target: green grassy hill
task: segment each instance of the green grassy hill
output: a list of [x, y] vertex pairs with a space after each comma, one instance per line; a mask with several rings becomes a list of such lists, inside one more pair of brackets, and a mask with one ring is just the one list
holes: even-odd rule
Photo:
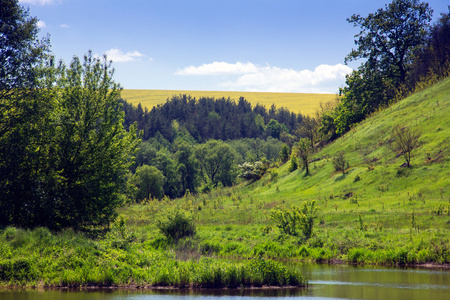
[[[357, 262], [390, 264], [401, 263], [450, 262], [450, 158], [450, 78], [393, 105], [389, 108], [373, 115], [344, 136], [311, 157], [318, 160], [310, 164], [311, 174], [307, 177], [301, 169], [289, 174], [287, 164], [269, 172], [259, 181], [212, 193], [208, 195], [191, 196], [175, 201], [178, 206], [191, 212], [199, 225], [200, 246], [222, 256], [251, 256], [257, 253], [280, 258], [298, 258], [310, 260], [339, 260]], [[289, 208], [315, 199], [318, 210], [314, 237], [303, 243], [296, 237], [282, 235], [270, 217], [271, 210]], [[391, 149], [392, 129], [397, 125], [416, 128], [421, 131], [418, 148], [413, 151], [412, 168], [401, 167], [405, 160]], [[128, 216], [132, 226], [147, 222], [149, 211], [154, 212], [155, 219], [175, 203], [163, 203], [125, 208], [122, 213]], [[343, 151], [350, 166], [345, 175], [334, 171], [332, 157]], [[147, 227], [136, 227], [151, 233], [152, 226], [150, 221]]]
[[[370, 117], [344, 136], [313, 155], [310, 167], [311, 173], [307, 177], [301, 169], [288, 173], [288, 164], [269, 170], [263, 178], [253, 183], [243, 183], [232, 188], [214, 190], [210, 194], [189, 195], [177, 200], [150, 201], [146, 203], [126, 206], [119, 210], [119, 218], [108, 233], [94, 238], [69, 230], [53, 233], [44, 228], [27, 230], [10, 227], [0, 230], [0, 286], [69, 286], [90, 285], [208, 287], [273, 284], [280, 285], [304, 285], [304, 278], [267, 258], [313, 261], [398, 265], [403, 264], [450, 264], [450, 77]], [[285, 210], [315, 200], [317, 211], [311, 239], [284, 234], [270, 216], [274, 209]], [[413, 153], [412, 168], [401, 167], [404, 161], [390, 148], [392, 128], [397, 125], [416, 128], [421, 131], [419, 146]], [[158, 229], [158, 222], [173, 217], [176, 211], [191, 217], [196, 224], [197, 232], [194, 237], [183, 239], [175, 243], [163, 236]], [[331, 159], [342, 151], [349, 164], [346, 174], [336, 173]], [[256, 258], [251, 260], [234, 258]]]

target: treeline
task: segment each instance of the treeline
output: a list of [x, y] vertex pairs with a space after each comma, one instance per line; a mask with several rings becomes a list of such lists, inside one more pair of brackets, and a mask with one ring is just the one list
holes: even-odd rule
[[142, 142], [137, 150], [134, 164], [130, 167], [128, 196], [131, 201], [139, 202], [154, 199], [160, 199], [165, 196], [172, 198], [180, 197], [188, 193], [209, 192], [212, 188], [232, 186], [237, 183], [242, 172], [240, 165], [246, 162], [251, 163], [259, 162], [262, 166], [261, 177], [269, 165], [277, 160], [282, 149], [285, 144], [277, 139], [270, 137], [266, 139], [244, 139], [227, 141], [215, 140], [209, 140], [205, 143], [196, 143], [187, 131], [179, 131], [172, 143], [160, 136]]
[[[258, 104], [254, 107], [245, 99], [241, 97], [237, 102], [229, 98], [219, 98], [203, 97], [196, 99], [184, 94], [167, 99], [165, 103], [154, 108], [150, 111], [144, 110], [140, 104], [136, 107], [122, 100], [125, 116], [124, 127], [136, 125], [141, 134], [143, 141], [137, 151], [134, 165], [130, 167], [129, 186], [129, 198], [138, 202], [150, 199], [159, 199], [165, 196], [172, 198], [180, 197], [188, 193], [206, 192], [219, 186], [227, 187], [237, 183], [240, 177], [247, 178], [242, 174], [248, 171], [248, 166], [259, 166], [252, 172], [254, 180], [263, 175], [268, 166], [278, 161], [285, 162], [289, 153], [288, 146], [304, 133], [301, 129], [311, 118], [296, 114], [282, 107], [277, 109], [273, 104], [269, 110]], [[279, 160], [281, 149], [285, 149], [284, 159]]]
[[123, 100], [123, 105], [125, 113], [124, 127], [128, 127], [136, 121], [138, 130], [143, 132], [143, 140], [147, 140], [160, 134], [171, 143], [174, 138], [174, 122], [179, 126], [185, 128], [196, 141], [201, 143], [211, 139], [222, 140], [233, 140], [245, 138], [257, 138], [264, 139], [268, 137], [279, 139], [283, 132], [292, 134], [302, 123], [303, 116], [290, 111], [283, 107], [277, 109], [274, 104], [268, 109], [264, 106], [257, 104], [253, 107], [247, 100], [242, 97], [236, 102], [229, 98], [221, 98], [217, 99], [210, 97], [193, 98], [188, 95], [179, 95], [168, 99], [164, 104], [153, 107], [150, 111], [144, 110], [140, 104], [136, 107]]

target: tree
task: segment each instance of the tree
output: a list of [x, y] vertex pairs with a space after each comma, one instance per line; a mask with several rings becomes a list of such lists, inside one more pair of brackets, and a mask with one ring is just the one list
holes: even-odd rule
[[333, 159], [332, 161], [335, 171], [340, 172], [342, 172], [342, 174], [345, 174], [345, 172], [348, 167], [348, 163], [345, 159], [344, 153], [343, 152], [339, 152]]
[[279, 156], [282, 162], [285, 163], [288, 161], [290, 155], [290, 151], [289, 147], [285, 144], [284, 144], [279, 154]]
[[355, 43], [358, 47], [352, 50], [350, 54], [346, 57], [346, 62], [361, 58], [366, 59], [366, 64], [369, 68], [379, 70], [383, 75], [393, 79], [395, 85], [404, 83], [406, 76], [407, 66], [410, 61], [412, 52], [417, 46], [423, 44], [426, 34], [426, 30], [431, 20], [432, 11], [428, 3], [422, 3], [417, 0], [393, 0], [390, 4], [386, 5], [385, 9], [379, 8], [376, 13], [371, 13], [365, 18], [355, 14], [346, 20], [355, 26], [359, 26], [361, 30], [355, 37]]
[[290, 163], [288, 169], [289, 172], [292, 172], [298, 169], [298, 162], [297, 158], [295, 154], [292, 154], [291, 156]]
[[153, 166], [143, 165], [138, 167], [133, 177], [132, 182], [137, 187], [136, 194], [136, 201], [140, 201], [153, 198], [160, 199], [164, 196], [164, 191], [163, 187], [165, 180], [165, 178], [161, 171]]
[[235, 151], [227, 144], [221, 141], [215, 140], [210, 140], [196, 148], [195, 155], [208, 181], [212, 183], [215, 187], [220, 182], [225, 186], [231, 186], [234, 182], [236, 175], [234, 172], [234, 168], [236, 155]]
[[200, 173], [201, 171], [199, 167], [198, 162], [194, 154], [194, 148], [185, 142], [183, 142], [178, 146], [178, 150], [175, 155], [178, 163], [177, 168], [177, 173], [179, 174], [181, 183], [181, 196], [188, 190], [192, 193], [196, 193], [197, 189], [200, 183]]
[[418, 147], [418, 141], [421, 135], [421, 131], [417, 129], [413, 129], [409, 127], [402, 127], [398, 125], [393, 128], [392, 134], [393, 142], [393, 147], [395, 151], [399, 152], [405, 159], [407, 168], [411, 167], [411, 163], [412, 151]]
[[128, 133], [122, 126], [124, 116], [119, 103], [120, 95], [120, 86], [112, 80], [114, 71], [105, 56], [103, 59], [95, 58], [88, 51], [82, 62], [77, 56], [72, 59], [69, 69], [61, 62], [56, 72], [56, 86], [55, 98], [57, 103], [56, 116], [53, 121], [54, 135], [52, 143], [55, 153], [49, 156], [53, 160], [51, 164], [52, 168], [59, 176], [52, 197], [58, 216], [58, 225], [64, 227], [68, 226], [103, 225], [108, 224], [115, 216], [115, 210], [120, 203], [120, 195], [125, 184], [125, 173], [130, 164], [130, 155], [137, 146], [138, 142], [133, 126]]
[[6, 224], [33, 225], [36, 207], [34, 200], [42, 194], [42, 181], [50, 175], [44, 171], [46, 163], [45, 153], [48, 148], [48, 134], [42, 134], [42, 130], [48, 127], [48, 121], [53, 104], [50, 98], [43, 94], [40, 88], [41, 70], [40, 66], [48, 53], [49, 45], [48, 37], [38, 41], [38, 34], [37, 19], [30, 17], [28, 12], [21, 7], [16, 0], [3, 0], [0, 6], [0, 225]]
[[[2, 193], [1, 206], [7, 208], [5, 213], [2, 209], [2, 222], [27, 227], [46, 226], [53, 229], [68, 227], [103, 226], [109, 224], [115, 217], [115, 210], [122, 201], [122, 194], [126, 186], [125, 179], [132, 151], [136, 148], [138, 142], [133, 126], [128, 133], [123, 127], [123, 112], [119, 103], [120, 87], [112, 80], [113, 70], [106, 57], [102, 60], [95, 57], [89, 52], [82, 62], [75, 56], [68, 68], [62, 61], [56, 67], [51, 59], [43, 70], [45, 76], [40, 80], [41, 86], [39, 100], [44, 104], [49, 103], [47, 113], [42, 116], [44, 126], [33, 121], [27, 124], [32, 128], [18, 132], [18, 137], [24, 140], [29, 140], [29, 131], [36, 131], [35, 139], [28, 149], [28, 155], [20, 167], [29, 171], [28, 177], [21, 177], [15, 180], [19, 183], [14, 186], [2, 186], [2, 190], [6, 190], [6, 196], [16, 196], [7, 198]], [[28, 192], [25, 198], [18, 198], [10, 189], [21, 187]]]
[[302, 166], [305, 171], [305, 175], [309, 175], [309, 164], [308, 159], [311, 153], [312, 153], [312, 149], [310, 146], [308, 139], [304, 138], [302, 138], [297, 144], [296, 150], [298, 155], [302, 162]]
[[303, 138], [307, 138], [309, 141], [310, 145], [310, 149], [314, 152], [314, 145], [317, 139], [318, 135], [318, 129], [319, 125], [317, 121], [314, 117], [306, 116], [303, 117], [303, 122], [298, 128], [296, 132], [298, 137]]

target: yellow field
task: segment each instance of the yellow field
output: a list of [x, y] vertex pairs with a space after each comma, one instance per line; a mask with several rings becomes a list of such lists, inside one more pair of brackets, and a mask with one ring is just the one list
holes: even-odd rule
[[275, 104], [277, 108], [284, 107], [295, 113], [300, 113], [304, 115], [310, 115], [314, 114], [319, 106], [320, 102], [326, 102], [335, 100], [337, 96], [334, 94], [319, 94], [297, 93], [278, 93], [256, 92], [235, 92], [203, 91], [169, 90], [146, 90], [124, 89], [121, 94], [126, 101], [135, 105], [139, 103], [150, 110], [154, 106], [165, 103], [165, 100], [175, 95], [185, 94], [197, 98], [203, 97], [201, 96], [219, 98], [224, 97], [233, 99], [236, 101], [242, 96], [254, 106], [258, 103], [269, 109], [272, 104]]

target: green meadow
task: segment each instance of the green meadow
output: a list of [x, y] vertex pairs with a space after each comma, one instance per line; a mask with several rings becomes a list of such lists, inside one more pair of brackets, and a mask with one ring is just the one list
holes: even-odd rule
[[[234, 187], [214, 190], [206, 194], [189, 195], [175, 200], [147, 201], [141, 204], [126, 205], [119, 210], [119, 216], [109, 231], [77, 233], [69, 229], [55, 233], [43, 228], [31, 230], [8, 227], [0, 230], [0, 287], [71, 287], [86, 286], [181, 287], [256, 287], [265, 285], [300, 286], [308, 283], [296, 270], [287, 266], [283, 261], [298, 261], [402, 266], [431, 264], [438, 267], [449, 266], [450, 257], [450, 77], [435, 85], [415, 94], [368, 118], [342, 137], [315, 153], [310, 160], [310, 174], [306, 175], [303, 170], [288, 171], [289, 163], [272, 166], [261, 179], [253, 182], [242, 182]], [[286, 234], [272, 216], [274, 211], [287, 211], [315, 200], [311, 238]], [[404, 159], [392, 149], [392, 128], [398, 125], [420, 131], [419, 147], [412, 152], [411, 168], [403, 167]], [[160, 225], [179, 213], [195, 224], [195, 235], [175, 240], [163, 235]], [[335, 171], [332, 161], [342, 151], [347, 163], [345, 173]]]
[[337, 96], [333, 94], [293, 93], [280, 93], [258, 92], [240, 92], [198, 91], [176, 90], [146, 90], [124, 89], [121, 93], [123, 99], [134, 105], [140, 104], [145, 108], [151, 110], [152, 107], [162, 104], [169, 98], [175, 95], [189, 95], [196, 98], [207, 97], [222, 98], [222, 97], [234, 99], [236, 101], [242, 96], [254, 106], [257, 104], [264, 105], [268, 110], [274, 103], [277, 108], [284, 107], [295, 113], [299, 112], [304, 115], [313, 115], [319, 107], [321, 102], [323, 103], [335, 100]]

